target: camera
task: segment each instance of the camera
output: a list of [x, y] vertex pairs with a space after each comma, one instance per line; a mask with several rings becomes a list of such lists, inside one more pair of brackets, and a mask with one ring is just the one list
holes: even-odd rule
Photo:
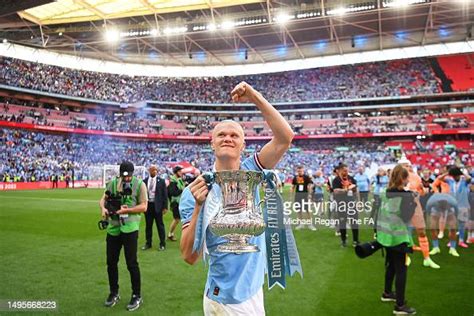
[[362, 259], [370, 256], [383, 247], [378, 241], [374, 241], [370, 242], [358, 245], [355, 248], [355, 252], [358, 257]]
[[115, 195], [110, 192], [111, 191], [106, 191], [105, 193], [106, 197], [105, 204], [105, 208], [107, 209], [109, 216], [117, 215], [116, 214], [116, 212], [121, 209], [122, 201], [122, 194], [124, 193], [115, 194]]
[[[123, 182], [122, 191], [115, 194], [112, 194], [108, 189], [105, 193], [106, 198], [105, 201], [105, 207], [108, 213], [108, 217], [112, 216], [117, 215], [117, 211], [121, 210], [122, 202], [122, 197], [131, 196], [132, 192], [131, 183], [127, 182]], [[102, 230], [106, 229], [109, 223], [108, 220], [99, 220], [98, 225], [99, 229]]]

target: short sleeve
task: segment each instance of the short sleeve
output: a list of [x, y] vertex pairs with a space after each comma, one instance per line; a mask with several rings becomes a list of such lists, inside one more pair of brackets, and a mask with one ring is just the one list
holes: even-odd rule
[[181, 196], [179, 206], [180, 218], [181, 216], [182, 229], [186, 228], [190, 223], [194, 211], [195, 205], [195, 200], [189, 188], [187, 188], [189, 187], [185, 188]]
[[258, 158], [257, 152], [256, 151], [253, 155], [247, 158], [242, 162], [241, 169], [255, 171], [262, 171], [265, 169], [264, 168], [259, 161]]
[[142, 180], [140, 187], [139, 200], [139, 204], [144, 203], [146, 203], [148, 200], [148, 191], [144, 182]]
[[292, 184], [295, 185], [297, 184], [296, 179], [296, 177], [294, 177], [292, 181]]

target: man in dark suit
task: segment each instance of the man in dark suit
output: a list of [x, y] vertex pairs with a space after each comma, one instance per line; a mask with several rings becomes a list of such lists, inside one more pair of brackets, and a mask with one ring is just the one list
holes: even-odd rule
[[166, 238], [165, 229], [163, 221], [163, 215], [167, 212], [168, 196], [166, 184], [164, 180], [157, 176], [157, 167], [152, 164], [149, 168], [149, 176], [144, 181], [148, 191], [148, 201], [147, 210], [145, 214], [146, 222], [146, 243], [142, 248], [142, 250], [146, 250], [152, 247], [152, 232], [153, 222], [156, 222], [160, 243], [158, 250], [162, 251], [165, 250], [166, 244]]

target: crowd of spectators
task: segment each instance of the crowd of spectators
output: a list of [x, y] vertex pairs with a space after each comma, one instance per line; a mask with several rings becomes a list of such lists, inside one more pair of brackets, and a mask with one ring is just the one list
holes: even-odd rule
[[[118, 138], [90, 136], [71, 134], [60, 135], [23, 130], [7, 129], [0, 129], [0, 181], [7, 179], [21, 181], [47, 181], [54, 175], [62, 174], [73, 168], [77, 180], [101, 180], [103, 165], [118, 165], [124, 160], [129, 160], [138, 166], [148, 166], [153, 163], [159, 167], [161, 173], [167, 173], [166, 166], [170, 163], [185, 161], [202, 171], [212, 170], [213, 154], [208, 143], [176, 143], [141, 141], [129, 141]], [[335, 165], [344, 162], [354, 169], [360, 165], [371, 167], [396, 163], [395, 153], [387, 149], [383, 141], [375, 139], [362, 139], [349, 142], [342, 140], [318, 140], [318, 142], [296, 142], [276, 168], [291, 178], [296, 166], [303, 165], [309, 170], [321, 170], [328, 176]], [[447, 155], [441, 147], [430, 151], [437, 157], [446, 157], [441, 163], [470, 163], [470, 155], [462, 152]], [[247, 144], [245, 156], [259, 150], [261, 144]], [[407, 151], [408, 155], [418, 150]]]
[[[39, 103], [3, 99], [3, 105], [0, 109], [0, 120], [22, 123], [21, 122], [43, 125], [131, 133], [177, 135], [184, 136], [209, 135], [218, 117], [203, 116], [175, 115], [163, 117], [159, 115], [143, 112], [135, 112], [119, 111], [109, 112], [98, 109], [96, 111], [82, 112], [78, 110], [71, 111], [66, 107], [51, 108]], [[351, 113], [326, 113], [323, 118], [317, 118], [309, 117], [305, 119], [293, 120], [287, 117], [297, 135], [302, 135], [367, 133], [428, 131], [428, 123], [437, 128], [447, 129], [456, 128], [468, 128], [470, 123], [467, 116], [458, 115], [454, 117], [442, 110], [401, 110], [396, 112], [362, 112], [355, 115]], [[250, 121], [251, 124], [246, 126], [246, 134], [250, 136], [255, 135], [266, 136], [270, 135], [268, 129], [263, 128], [263, 122]], [[171, 127], [165, 122], [174, 122], [175, 124]], [[262, 126], [258, 129], [253, 127]]]
[[423, 95], [441, 92], [439, 82], [426, 58], [349, 65], [274, 73], [228, 77], [177, 78], [161, 77], [130, 76], [79, 70], [37, 63], [0, 56], [0, 83], [13, 86], [77, 97], [126, 103], [148, 100], [171, 102], [210, 103], [230, 103], [230, 91], [239, 81], [246, 81], [264, 94], [272, 102], [284, 102], [381, 97], [409, 95]]

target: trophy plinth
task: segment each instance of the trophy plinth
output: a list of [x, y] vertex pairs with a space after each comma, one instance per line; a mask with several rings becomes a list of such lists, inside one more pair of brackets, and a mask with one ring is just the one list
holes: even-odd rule
[[226, 238], [228, 242], [217, 247], [217, 251], [231, 253], [242, 253], [259, 251], [257, 246], [248, 243], [249, 238], [262, 234], [265, 229], [265, 224], [259, 206], [254, 203], [258, 194], [258, 185], [263, 181], [263, 172], [249, 171], [239, 170], [241, 171], [222, 171], [214, 173], [214, 181], [220, 186], [222, 194], [221, 199], [221, 206], [216, 216], [209, 222], [209, 228], [213, 234]]

